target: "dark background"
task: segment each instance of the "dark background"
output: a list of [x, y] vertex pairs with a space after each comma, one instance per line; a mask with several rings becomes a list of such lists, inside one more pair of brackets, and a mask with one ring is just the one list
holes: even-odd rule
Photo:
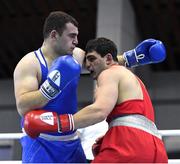
[[[79, 24], [79, 47], [83, 48], [88, 40], [96, 36], [96, 26], [97, 4], [97, 0], [0, 0], [0, 79], [12, 78], [14, 69], [19, 60], [27, 53], [40, 47], [43, 41], [42, 32], [43, 25], [45, 18], [49, 13], [50, 11], [61, 10], [70, 14], [78, 20]], [[167, 58], [164, 62], [157, 65], [152, 65], [150, 66], [153, 71], [180, 71], [180, 61], [179, 57], [180, 51], [180, 0], [131, 0], [136, 16], [137, 24], [141, 39], [154, 38], [163, 41], [167, 50]]]

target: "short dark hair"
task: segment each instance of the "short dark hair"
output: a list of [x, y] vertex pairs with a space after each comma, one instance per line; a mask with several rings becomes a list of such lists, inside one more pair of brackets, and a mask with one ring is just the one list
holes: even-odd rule
[[89, 52], [95, 51], [103, 57], [108, 53], [110, 53], [112, 55], [113, 59], [113, 60], [118, 61], [117, 56], [117, 47], [114, 42], [109, 39], [101, 37], [102, 38], [98, 38], [90, 40], [88, 42], [86, 45], [85, 51], [87, 55], [88, 51]]
[[75, 18], [74, 18], [70, 15], [64, 12], [60, 11], [53, 11], [55, 12], [51, 12], [45, 20], [45, 21], [43, 29], [43, 35], [44, 39], [47, 38], [52, 30], [56, 30], [60, 35], [62, 34], [65, 28], [65, 26], [67, 23], [71, 23], [77, 27], [78, 27], [78, 23]]

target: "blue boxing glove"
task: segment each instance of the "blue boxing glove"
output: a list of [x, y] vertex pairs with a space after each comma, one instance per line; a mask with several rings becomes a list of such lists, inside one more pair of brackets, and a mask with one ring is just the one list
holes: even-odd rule
[[125, 52], [124, 52], [123, 56], [125, 60], [126, 66], [129, 67], [133, 67], [141, 65], [144, 65], [152, 63], [158, 63], [163, 61], [166, 57], [166, 51], [164, 46], [162, 42], [158, 40], [152, 39], [147, 39], [140, 43], [135, 49]]
[[80, 66], [74, 58], [70, 55], [65, 55], [67, 56], [62, 56], [57, 58], [52, 64], [51, 68], [50, 68], [48, 73], [47, 78], [44, 82], [40, 87], [40, 91], [44, 97], [45, 97], [50, 100], [56, 98], [66, 86], [70, 84], [74, 79], [79, 78], [81, 69]]

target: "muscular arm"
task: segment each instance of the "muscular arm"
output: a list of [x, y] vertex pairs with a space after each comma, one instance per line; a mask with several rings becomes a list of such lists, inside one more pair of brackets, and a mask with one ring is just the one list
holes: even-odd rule
[[[76, 47], [73, 52], [73, 56], [78, 62], [81, 66], [82, 67], [84, 60], [85, 55], [85, 51], [80, 48]], [[123, 55], [119, 54], [117, 56], [119, 65], [121, 65], [125, 66], [125, 61], [123, 57]]]
[[[166, 57], [166, 50], [164, 45], [161, 41], [153, 39], [148, 39], [143, 41], [139, 44], [138, 44], [136, 48], [125, 52], [124, 53], [123, 55], [117, 55], [119, 64], [127, 67], [132, 67], [154, 63], [158, 63], [164, 61]], [[78, 48], [75, 48], [73, 54], [73, 55], [75, 58], [81, 65], [81, 67], [84, 60], [84, 53], [85, 53], [82, 49]], [[142, 55], [143, 53], [143, 57]]]
[[76, 60], [81, 66], [82, 67], [84, 61], [85, 55], [85, 51], [80, 48], [76, 47], [73, 51], [73, 56]]
[[38, 89], [38, 77], [37, 73], [38, 65], [37, 61], [33, 58], [32, 57], [33, 54], [32, 54], [24, 57], [18, 64], [15, 69], [14, 74], [14, 87], [16, 102], [18, 113], [22, 116], [26, 114], [29, 111], [33, 109], [39, 108], [45, 105], [48, 101], [46, 98], [44, 98]]
[[104, 120], [112, 110], [115, 105], [117, 101], [118, 95], [118, 82], [117, 77], [114, 75], [115, 74], [108, 72], [112, 70], [106, 70], [102, 72], [98, 79], [98, 85], [96, 93], [96, 98], [94, 103], [80, 110], [80, 111], [73, 115], [75, 125], [75, 129], [81, 128], [92, 125], [99, 122]]

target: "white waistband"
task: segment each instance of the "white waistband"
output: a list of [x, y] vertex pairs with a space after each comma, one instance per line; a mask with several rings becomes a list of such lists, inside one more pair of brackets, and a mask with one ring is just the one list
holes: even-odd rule
[[75, 140], [79, 138], [78, 134], [77, 133], [76, 131], [75, 133], [67, 135], [61, 136], [56, 136], [43, 133], [41, 133], [39, 137], [49, 141], [66, 141]]
[[127, 126], [140, 129], [157, 137], [160, 139], [162, 138], [155, 124], [150, 120], [142, 115], [134, 114], [132, 115], [123, 116], [116, 118], [110, 122], [109, 127], [110, 128], [114, 126]]
[[[42, 133], [40, 133], [39, 137], [49, 141], [66, 141], [75, 140], [79, 138], [77, 131], [73, 133], [68, 135], [58, 136], [48, 134]], [[22, 128], [23, 136], [27, 135], [24, 129], [25, 128]]]

